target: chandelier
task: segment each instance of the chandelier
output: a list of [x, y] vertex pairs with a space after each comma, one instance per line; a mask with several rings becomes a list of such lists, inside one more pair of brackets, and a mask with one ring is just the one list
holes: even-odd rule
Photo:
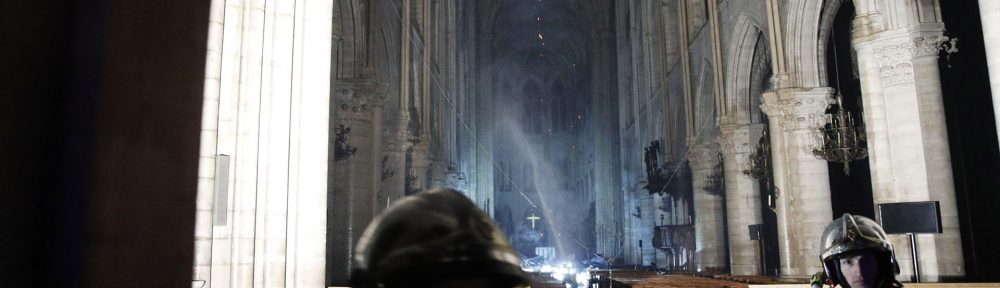
[[851, 113], [844, 108], [841, 95], [839, 91], [836, 97], [837, 105], [837, 112], [827, 118], [827, 124], [819, 129], [822, 136], [822, 144], [817, 148], [813, 149], [814, 155], [831, 162], [836, 162], [843, 163], [843, 170], [846, 175], [850, 174], [849, 162], [862, 159], [867, 158], [867, 148], [865, 143], [866, 137], [864, 126], [856, 124]]
[[716, 156], [718, 157], [718, 161], [711, 173], [707, 178], [705, 187], [704, 191], [710, 195], [718, 196], [723, 194], [725, 190], [724, 167], [723, 155], [720, 153]]
[[[851, 113], [845, 109], [840, 91], [839, 65], [836, 44], [834, 44], [833, 54], [834, 58], [834, 69], [837, 83], [836, 106], [837, 104], [835, 115], [827, 115], [826, 124], [819, 128], [819, 132], [822, 136], [822, 141], [818, 147], [813, 149], [814, 155], [831, 162], [836, 162], [843, 163], [843, 170], [846, 176], [850, 174], [849, 162], [862, 159], [867, 158], [867, 147], [865, 143], [866, 137], [863, 122], [857, 125]], [[832, 41], [836, 42], [835, 35]]]
[[748, 169], [743, 170], [743, 174], [749, 177], [760, 181], [766, 185], [770, 185], [772, 183], [771, 179], [770, 148], [770, 142], [768, 130], [766, 126], [761, 133], [762, 135], [757, 145], [757, 149], [748, 156]]
[[751, 178], [758, 180], [762, 189], [761, 193], [767, 197], [768, 208], [775, 212], [780, 191], [775, 185], [771, 168], [771, 153], [769, 131], [768, 126], [765, 126], [761, 133], [762, 135], [758, 142], [757, 149], [748, 156], [748, 169], [743, 170], [743, 174]]
[[334, 162], [339, 161], [346, 160], [357, 152], [357, 147], [349, 145], [349, 139], [351, 128], [340, 125], [334, 128], [335, 135], [334, 156]]

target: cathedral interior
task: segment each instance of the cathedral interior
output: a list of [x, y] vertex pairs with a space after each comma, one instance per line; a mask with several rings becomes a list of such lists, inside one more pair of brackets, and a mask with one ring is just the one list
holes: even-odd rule
[[992, 212], [1000, 203], [1000, 146], [997, 134], [1000, 109], [1000, 1], [984, 0], [223, 0], [202, 1], [66, 0], [5, 4], [2, 115], [3, 239], [5, 280], [12, 287], [146, 287], [302, 287], [348, 286], [358, 238], [376, 215], [400, 199], [432, 187], [449, 187], [462, 192], [493, 219], [523, 260], [597, 263], [608, 268], [714, 275], [746, 275], [799, 280], [822, 270], [819, 240], [826, 224], [846, 213], [888, 222], [882, 208], [897, 204], [932, 203], [937, 232], [889, 233], [903, 282], [1000, 282], [999, 222]]

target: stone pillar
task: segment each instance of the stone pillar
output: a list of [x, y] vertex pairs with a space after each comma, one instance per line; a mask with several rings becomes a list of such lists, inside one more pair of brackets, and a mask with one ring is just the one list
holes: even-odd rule
[[760, 275], [760, 268], [759, 243], [749, 239], [749, 224], [760, 224], [762, 220], [759, 186], [757, 181], [742, 173], [747, 167], [748, 157], [754, 150], [763, 129], [763, 124], [726, 124], [721, 127], [720, 143], [724, 159], [724, 170], [726, 197], [728, 235], [730, 251], [730, 267], [733, 275]]
[[694, 230], [696, 243], [695, 252], [696, 261], [695, 262], [697, 271], [703, 271], [707, 268], [712, 269], [720, 269], [727, 266], [725, 255], [725, 235], [724, 231], [726, 219], [723, 215], [723, 195], [712, 195], [705, 191], [710, 176], [715, 170], [719, 161], [718, 157], [720, 150], [718, 143], [694, 145], [691, 149], [691, 156], [689, 161], [691, 168], [695, 216]]
[[979, 0], [979, 9], [981, 17], [985, 46], [985, 50], [987, 57], [987, 63], [990, 73], [990, 81], [993, 100], [994, 115], [999, 136], [1000, 134], [1000, 1], [986, 0]]
[[[640, 189], [634, 193], [640, 196], [636, 198], [636, 219], [633, 233], [637, 234], [637, 240], [642, 240], [642, 246], [638, 251], [638, 264], [645, 267], [656, 260], [657, 249], [652, 241], [653, 237], [654, 227], [658, 222], [658, 218], [656, 200], [660, 198], [657, 194], [649, 194], [646, 190]], [[681, 212], [675, 210], [675, 214]]]
[[[322, 286], [324, 281], [329, 154], [331, 64], [333, 6], [328, 1], [277, 1], [264, 7], [234, 2], [213, 1], [208, 53], [205, 96], [199, 187], [195, 279], [205, 281], [204, 287], [251, 287]], [[216, 169], [214, 155], [229, 154], [229, 162], [220, 162], [228, 171]], [[229, 14], [245, 16], [229, 19], [222, 16]]]
[[335, 155], [338, 159], [334, 166], [333, 187], [330, 199], [329, 219], [331, 232], [330, 249], [328, 253], [335, 262], [331, 263], [334, 283], [347, 283], [352, 265], [352, 256], [355, 243], [374, 216], [375, 199], [378, 186], [375, 179], [380, 178], [381, 174], [375, 175], [374, 171], [381, 170], [376, 159], [383, 154], [375, 144], [380, 142], [381, 134], [379, 129], [381, 109], [385, 96], [373, 79], [343, 79], [338, 81], [336, 94], [337, 120], [338, 127], [342, 126], [351, 130], [346, 137], [348, 145], [357, 149], [353, 156]]
[[[785, 184], [787, 168], [785, 164], [786, 159], [785, 154], [774, 150], [779, 149], [783, 149], [785, 140], [784, 139], [785, 134], [780, 127], [783, 112], [779, 109], [778, 102], [779, 102], [777, 92], [769, 91], [763, 94], [761, 98], [761, 111], [768, 115], [768, 126], [771, 149], [771, 156], [772, 174], [774, 182], [775, 196], [775, 211], [788, 211], [788, 201], [779, 201], [778, 197], [782, 191], [787, 190], [788, 185]], [[790, 222], [789, 213], [776, 213], [776, 220], [778, 224], [778, 229], [782, 230], [781, 224]], [[791, 263], [792, 254], [784, 250], [779, 250], [779, 263]], [[780, 238], [783, 232], [779, 232], [778, 243], [784, 243], [787, 239]], [[790, 247], [786, 244], [780, 244], [781, 248]]]
[[[470, 193], [477, 196], [472, 200], [476, 203], [484, 203], [488, 201], [495, 204], [494, 180], [495, 176], [494, 145], [494, 128], [497, 117], [493, 106], [496, 100], [493, 96], [494, 84], [492, 80], [494, 72], [490, 70], [479, 71], [477, 87], [475, 105], [476, 116], [474, 116], [475, 134], [470, 144], [474, 147], [475, 168], [471, 170], [474, 175], [469, 175], [474, 178], [476, 193]], [[479, 41], [487, 41], [481, 43], [490, 43], [491, 38], [487, 37]], [[492, 217], [495, 209], [488, 209], [487, 213]]]
[[[864, 117], [868, 135], [869, 161], [872, 169], [873, 195], [876, 203], [924, 201], [940, 201], [943, 234], [922, 234], [917, 236], [923, 280], [938, 281], [943, 277], [965, 275], [957, 208], [938, 66], [937, 54], [949, 39], [942, 36], [940, 28], [922, 31], [899, 33], [903, 30], [893, 30], [870, 35], [865, 38], [854, 35], [863, 95]], [[908, 279], [912, 274], [911, 255], [908, 237], [890, 234], [901, 268], [900, 279]]]
[[408, 119], [393, 121], [387, 124], [387, 128], [383, 137], [383, 149], [382, 158], [380, 161], [380, 175], [382, 183], [381, 188], [377, 197], [376, 214], [384, 209], [393, 202], [405, 196], [406, 160], [406, 152], [409, 147], [407, 128]]
[[429, 175], [431, 163], [428, 139], [423, 139], [420, 141], [412, 144], [411, 157], [412, 161], [409, 170], [412, 176], [416, 177], [413, 181], [413, 188], [419, 191], [428, 188], [430, 183]]
[[419, 189], [430, 188], [430, 182], [431, 156], [432, 126], [433, 113], [432, 104], [432, 73], [431, 66], [432, 40], [437, 32], [431, 30], [431, 0], [419, 0], [419, 7], [416, 16], [417, 21], [416, 25], [421, 32], [421, 43], [424, 43], [420, 50], [421, 64], [419, 76], [419, 92], [417, 96], [420, 100], [416, 108], [418, 112], [414, 115], [419, 118], [419, 138], [414, 145], [413, 164], [411, 168], [417, 177], [413, 186]]
[[[615, 90], [615, 84], [605, 80], [613, 76], [613, 43], [614, 35], [610, 32], [614, 22], [609, 20], [612, 15], [608, 14], [593, 20], [602, 25], [593, 25], [591, 30], [594, 36], [592, 59], [593, 74], [592, 79], [591, 105], [589, 109], [592, 120], [588, 120], [590, 126], [593, 130], [594, 171], [593, 186], [595, 206], [595, 238], [596, 252], [609, 260], [619, 255], [622, 248], [619, 244], [622, 240], [620, 236], [623, 222], [623, 204], [618, 125], [617, 101], [611, 92]], [[611, 2], [596, 2], [604, 9], [611, 9], [615, 4]]]
[[[818, 143], [818, 128], [824, 124], [826, 108], [833, 103], [833, 90], [829, 88], [816, 88], [811, 90], [791, 89], [765, 93], [762, 109], [770, 118], [778, 123], [777, 129], [772, 128], [772, 154], [781, 154], [773, 157], [784, 162], [776, 163], [776, 183], [780, 183], [777, 208], [779, 248], [781, 260], [781, 276], [804, 277], [823, 270], [817, 258], [820, 253], [820, 240], [824, 228], [832, 219], [832, 212], [827, 162], [813, 155], [812, 150]], [[778, 176], [778, 169], [784, 174]]]

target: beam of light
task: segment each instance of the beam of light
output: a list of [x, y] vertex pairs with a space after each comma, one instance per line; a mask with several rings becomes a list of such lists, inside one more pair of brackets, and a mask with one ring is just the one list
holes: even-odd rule
[[[545, 159], [537, 144], [532, 141], [530, 136], [526, 135], [523, 128], [513, 119], [507, 118], [502, 120], [509, 129], [509, 138], [514, 146], [524, 153], [525, 158], [529, 163], [534, 173], [532, 180], [538, 192], [538, 198], [541, 210], [548, 215], [542, 219], [548, 226], [556, 229], [562, 226], [555, 222], [555, 214], [549, 202], [551, 196], [547, 194], [558, 190], [558, 185], [552, 182], [548, 175], [558, 175]], [[565, 253], [563, 238], [558, 236], [560, 231], [557, 230], [554, 243], [560, 253]]]

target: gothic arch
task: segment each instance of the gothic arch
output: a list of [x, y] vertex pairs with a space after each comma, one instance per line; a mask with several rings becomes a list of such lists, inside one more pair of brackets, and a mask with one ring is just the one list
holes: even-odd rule
[[714, 90], [715, 86], [714, 70], [711, 62], [707, 59], [703, 59], [698, 78], [698, 82], [695, 92], [695, 105], [694, 112], [696, 135], [698, 135], [697, 141], [700, 143], [712, 137], [710, 132], [714, 130], [718, 123], [716, 122], [717, 116], [717, 111], [716, 102], [717, 94]]
[[337, 66], [334, 71], [336, 76], [341, 79], [361, 78], [364, 74], [367, 67], [368, 53], [367, 49], [371, 23], [368, 22], [373, 3], [369, 1], [359, 0], [337, 0], [334, 5], [335, 13], [340, 15], [335, 19], [334, 30], [340, 32], [340, 40], [336, 43], [337, 55]]
[[750, 69], [748, 93], [749, 91], [749, 103], [740, 103], [750, 105], [749, 114], [750, 123], [762, 123], [762, 111], [760, 110], [761, 100], [761, 95], [770, 88], [770, 79], [772, 74], [771, 67], [771, 62], [769, 50], [763, 37], [758, 37], [757, 40]]
[[769, 66], [769, 59], [766, 45], [765, 36], [756, 21], [744, 14], [739, 17], [727, 55], [728, 62], [726, 74], [726, 90], [723, 99], [720, 114], [720, 121], [729, 124], [745, 124], [761, 122], [761, 112], [759, 106], [759, 93], [755, 93], [753, 85], [755, 79], [760, 77], [761, 65]]
[[843, 2], [848, 0], [789, 0], [784, 31], [786, 43], [785, 55], [788, 65], [787, 70], [791, 87], [807, 88], [824, 87], [828, 86], [828, 80], [826, 74], [826, 44], [829, 32], [832, 28], [834, 16]]
[[[783, 16], [784, 21], [785, 57], [787, 61], [787, 70], [791, 87], [813, 88], [829, 86], [826, 77], [826, 46], [836, 13], [845, 0], [789, 0], [786, 12]], [[853, 1], [857, 15], [873, 15], [877, 16], [861, 22], [860, 33], [869, 33], [880, 30], [901, 28], [921, 22], [919, 15], [934, 15], [938, 5], [930, 5], [924, 1], [913, 0], [895, 1], [858, 0]], [[941, 22], [936, 17], [924, 23]]]

